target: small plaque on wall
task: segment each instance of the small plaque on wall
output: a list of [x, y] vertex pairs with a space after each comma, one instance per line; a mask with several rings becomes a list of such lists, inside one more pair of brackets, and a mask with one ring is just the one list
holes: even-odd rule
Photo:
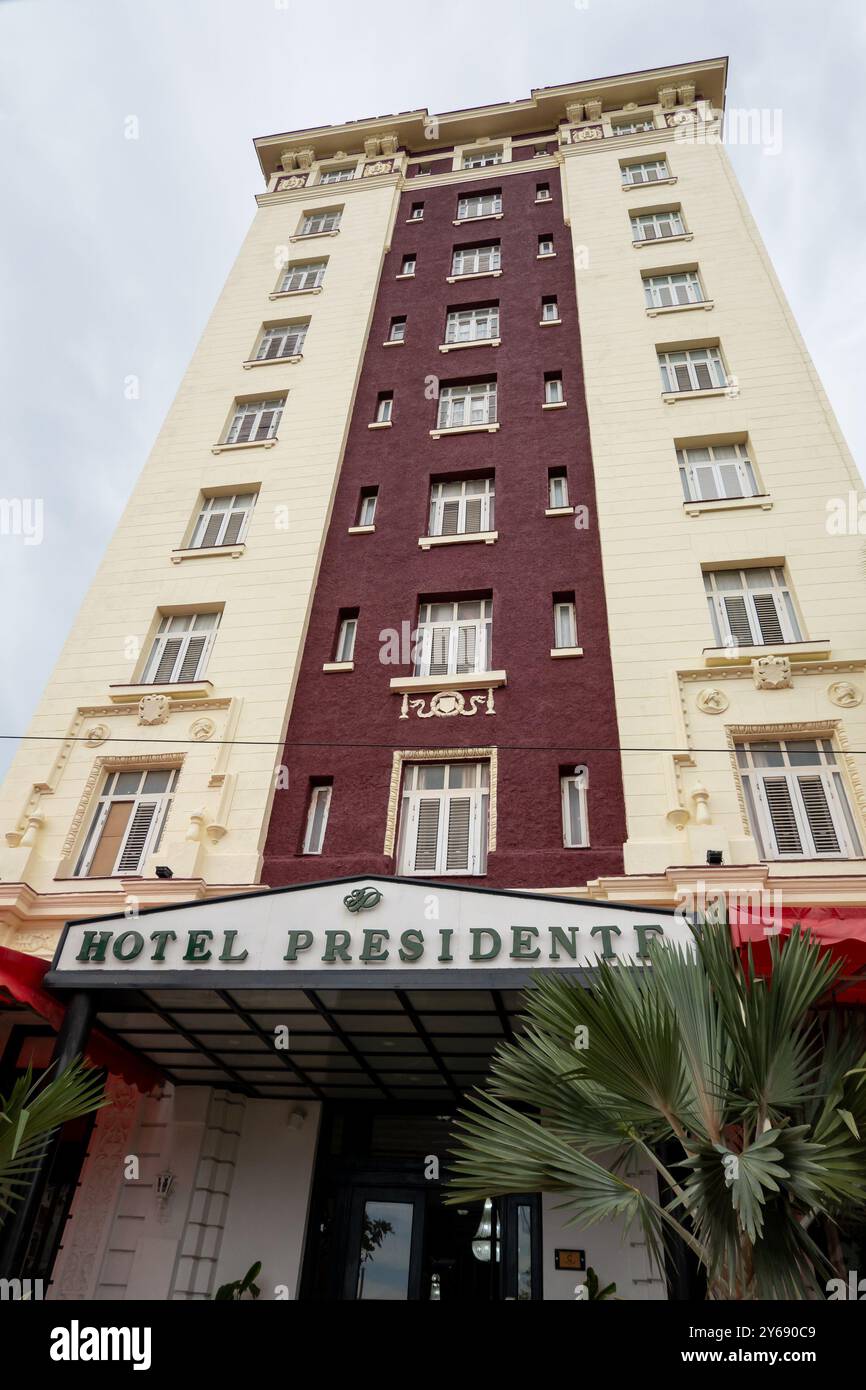
[[586, 1271], [585, 1250], [555, 1248], [555, 1266], [556, 1270], [579, 1271]]

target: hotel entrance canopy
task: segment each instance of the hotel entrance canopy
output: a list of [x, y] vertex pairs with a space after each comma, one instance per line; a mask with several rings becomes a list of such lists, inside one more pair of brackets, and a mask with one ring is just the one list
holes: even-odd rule
[[387, 877], [370, 876], [306, 885], [67, 925], [44, 985], [58, 992], [92, 993], [98, 1027], [157, 1067], [174, 1084], [212, 1085], [267, 1099], [449, 1101], [484, 1080], [492, 1050], [519, 1027], [520, 994], [535, 970], [563, 970], [581, 982], [602, 958], [640, 967], [654, 938], [686, 943], [691, 933], [671, 912], [616, 907], [572, 898], [490, 890]]

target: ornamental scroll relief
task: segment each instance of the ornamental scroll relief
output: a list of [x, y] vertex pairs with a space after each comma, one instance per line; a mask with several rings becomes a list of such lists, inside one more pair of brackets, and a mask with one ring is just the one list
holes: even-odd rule
[[419, 718], [466, 716], [475, 715], [483, 705], [486, 715], [496, 714], [492, 686], [484, 693], [474, 694], [467, 699], [460, 691], [439, 691], [430, 696], [429, 709], [425, 710], [425, 698], [410, 698], [408, 692], [403, 694], [400, 719], [408, 719], [410, 708], [415, 710]]

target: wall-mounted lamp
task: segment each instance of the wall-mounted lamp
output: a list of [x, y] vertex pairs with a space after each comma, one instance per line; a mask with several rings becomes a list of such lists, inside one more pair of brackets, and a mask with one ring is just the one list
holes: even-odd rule
[[173, 870], [168, 866], [160, 865], [157, 866], [155, 871], [158, 878], [165, 879], [173, 879]]
[[723, 863], [723, 850], [707, 850], [706, 857], [706, 862], [708, 866], [721, 866]]
[[307, 1113], [305, 1108], [301, 1106], [294, 1106], [289, 1112], [287, 1120], [288, 1127], [295, 1131], [300, 1131], [304, 1126], [307, 1117]]

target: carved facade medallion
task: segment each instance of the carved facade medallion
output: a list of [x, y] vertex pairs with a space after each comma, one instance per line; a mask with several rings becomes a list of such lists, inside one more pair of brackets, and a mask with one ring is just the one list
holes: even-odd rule
[[290, 189], [304, 187], [307, 182], [307, 174], [303, 173], [299, 173], [288, 176], [281, 176], [277, 181], [276, 190]]
[[702, 712], [710, 714], [718, 714], [724, 712], [729, 706], [729, 699], [719, 688], [706, 688], [700, 692], [696, 698], [696, 705]]
[[368, 177], [390, 173], [393, 169], [393, 161], [381, 161], [365, 165], [363, 172], [363, 177]]
[[753, 659], [751, 663], [755, 686], [759, 689], [772, 690], [792, 687], [791, 668], [790, 658], [775, 655]]
[[862, 691], [856, 686], [850, 682], [844, 681], [838, 681], [831, 684], [827, 690], [828, 697], [832, 703], [843, 708], [853, 708], [860, 704], [863, 698]]
[[571, 133], [571, 139], [572, 143], [580, 143], [584, 141], [603, 138], [603, 127], [600, 125], [592, 125], [573, 130]]
[[85, 745], [90, 748], [94, 748], [99, 746], [110, 738], [110, 731], [107, 725], [103, 724], [96, 724], [87, 729], [84, 736]]
[[161, 725], [168, 721], [170, 701], [169, 696], [152, 694], [142, 697], [138, 705], [138, 721], [140, 725]]
[[196, 741], [206, 741], [210, 739], [215, 731], [216, 726], [213, 720], [204, 717], [196, 720], [191, 724], [189, 732], [192, 738]]
[[488, 688], [486, 693], [476, 693], [467, 698], [459, 691], [442, 691], [432, 694], [429, 699], [429, 709], [425, 709], [426, 701], [424, 697], [411, 699], [406, 692], [403, 696], [400, 718], [405, 719], [409, 717], [409, 708], [414, 709], [419, 718], [467, 716], [475, 715], [482, 706], [486, 706], [485, 713], [490, 715], [495, 713], [495, 708], [492, 688]]

